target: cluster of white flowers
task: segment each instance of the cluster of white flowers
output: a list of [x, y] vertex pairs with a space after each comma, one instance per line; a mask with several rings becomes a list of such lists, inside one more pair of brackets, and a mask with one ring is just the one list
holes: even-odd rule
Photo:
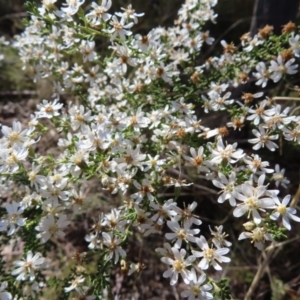
[[[140, 262], [131, 264], [130, 271], [124, 262], [127, 258], [126, 245], [130, 232], [137, 230], [145, 238], [151, 234], [163, 234], [167, 242], [155, 251], [162, 256], [161, 261], [170, 267], [162, 275], [173, 285], [179, 281], [179, 273], [187, 286], [181, 295], [190, 299], [213, 299], [215, 284], [206, 272], [211, 266], [216, 271], [223, 270], [220, 264], [230, 262], [230, 244], [222, 225], [210, 230], [211, 238], [200, 235], [201, 220], [195, 213], [197, 201], [180, 206], [177, 192], [184, 187], [188, 189], [193, 183], [193, 175], [210, 180], [220, 193], [216, 201], [221, 204], [227, 200], [233, 208], [233, 217], [247, 218], [238, 240], [249, 238], [259, 250], [264, 249], [267, 241], [273, 241], [272, 232], [279, 223], [291, 231], [290, 219], [300, 222], [294, 207], [288, 207], [291, 197], [287, 195], [281, 200], [279, 187], [286, 188], [289, 183], [278, 163], [273, 170], [269, 163], [257, 154], [251, 154], [240, 148], [237, 142], [229, 143], [226, 139], [230, 127], [240, 130], [247, 122], [253, 125], [254, 138], [248, 140], [255, 151], [265, 147], [273, 152], [279, 147], [277, 141], [281, 135], [288, 142], [300, 143], [300, 118], [289, 114], [289, 108], [276, 103], [262, 93], [244, 93], [239, 100], [232, 98], [231, 89], [254, 78], [258, 86], [265, 88], [270, 80], [276, 83], [287, 76], [298, 73], [299, 36], [288, 32], [292, 58], [276, 52], [277, 59], [267, 62], [259, 61], [251, 53], [265, 44], [266, 32], [261, 32], [252, 38], [247, 35], [242, 38], [242, 50], [238, 51], [233, 45], [223, 41], [224, 53], [218, 57], [212, 57], [203, 64], [196, 66], [193, 58], [206, 44], [211, 45], [214, 40], [202, 26], [209, 20], [215, 22], [216, 15], [212, 9], [218, 1], [188, 0], [181, 7], [174, 27], [152, 29], [147, 35], [133, 34], [132, 29], [144, 13], [136, 13], [131, 5], [113, 14], [108, 12], [112, 4], [110, 0], [102, 0], [100, 5], [93, 2], [86, 14], [82, 7], [84, 0], [67, 0], [60, 9], [56, 7], [56, 0], [45, 0], [32, 16], [25, 31], [12, 43], [18, 50], [25, 69], [32, 70], [34, 82], [46, 79], [52, 82], [54, 95], [52, 100], [43, 99], [38, 105], [25, 130], [17, 120], [11, 127], [2, 125], [0, 145], [0, 166], [1, 184], [15, 182], [13, 186], [21, 191], [24, 197], [4, 204], [6, 211], [0, 222], [0, 231], [11, 237], [31, 228], [30, 234], [41, 250], [50, 240], [58, 242], [65, 237], [65, 231], [75, 214], [83, 214], [86, 195], [81, 184], [91, 178], [96, 178], [103, 189], [112, 195], [119, 194], [126, 200], [123, 205], [108, 212], [103, 211], [91, 227], [90, 233], [83, 237], [91, 251], [100, 252], [103, 260], [99, 265], [125, 264], [123, 271], [129, 274], [142, 269]], [[69, 277], [70, 285], [63, 287], [66, 293], [70, 292], [80, 299], [95, 299], [104, 291], [95, 289], [104, 286], [105, 280], [97, 285], [83, 271]], [[18, 281], [29, 281], [36, 284], [36, 271], [41, 275], [46, 259], [32, 248], [24, 261], [13, 262], [18, 268], [11, 271]], [[60, 154], [54, 157], [49, 153], [43, 155], [34, 151], [45, 131], [44, 119], [51, 120], [60, 136], [56, 144]], [[205, 124], [198, 117], [200, 109], [205, 113], [228, 112], [232, 120], [214, 129]], [[103, 58], [98, 49], [98, 39], [106, 39], [110, 53]], [[66, 94], [75, 96], [77, 100], [64, 105], [60, 99]], [[12, 296], [3, 290], [8, 286], [3, 282], [0, 291], [8, 300]], [[164, 193], [170, 186], [175, 191], [171, 200]], [[181, 83], [180, 76], [190, 76], [190, 83]], [[275, 182], [277, 189], [270, 189], [266, 182]], [[219, 76], [219, 81], [211, 80], [210, 72]], [[234, 69], [234, 75], [228, 76], [228, 69]], [[76, 257], [80, 264], [85, 259]], [[30, 244], [23, 233], [24, 242]]]

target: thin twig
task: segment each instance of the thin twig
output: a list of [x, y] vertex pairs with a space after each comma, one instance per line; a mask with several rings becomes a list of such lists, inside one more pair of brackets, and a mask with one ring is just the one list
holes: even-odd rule
[[300, 98], [298, 97], [284, 97], [279, 96], [275, 97], [272, 97], [272, 100], [276, 101], [279, 100], [296, 101], [300, 101]]
[[36, 95], [38, 94], [37, 91], [25, 90], [23, 91], [0, 91], [0, 96], [21, 96], [32, 95]]
[[0, 18], [0, 22], [7, 19], [18, 18], [22, 18], [27, 16], [28, 14], [26, 12], [23, 12], [19, 13], [7, 14], [5, 15]]
[[238, 20], [234, 23], [216, 39], [212, 46], [211, 46], [205, 54], [204, 56], [205, 58], [209, 56], [210, 54], [214, 49], [219, 42], [231, 31], [236, 27], [241, 24], [241, 23], [246, 22], [252, 19], [252, 15], [251, 17], [243, 18]]
[[[275, 246], [274, 248], [271, 248], [271, 250], [267, 252], [265, 249], [265, 253], [266, 252], [264, 260], [263, 259], [264, 254], [261, 255], [261, 259], [259, 260], [263, 260], [263, 262], [260, 264], [256, 274], [253, 280], [249, 289], [248, 290], [246, 295], [244, 299], [247, 300], [251, 300], [252, 296], [256, 289], [260, 281], [260, 280], [264, 273], [266, 267], [271, 260], [273, 254], [275, 250]], [[271, 245], [276, 243], [274, 242]]]

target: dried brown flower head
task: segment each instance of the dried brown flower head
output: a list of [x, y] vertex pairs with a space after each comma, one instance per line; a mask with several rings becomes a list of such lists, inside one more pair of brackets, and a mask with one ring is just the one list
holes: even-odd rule
[[241, 83], [245, 83], [247, 82], [249, 78], [247, 73], [243, 72], [242, 72], [238, 74], [238, 82]]
[[226, 54], [234, 54], [236, 51], [237, 50], [233, 43], [231, 42], [232, 43], [225, 45], [227, 46], [222, 47], [225, 49], [223, 50], [224, 54], [228, 53]]
[[297, 30], [296, 24], [290, 21], [288, 23], [283, 26], [282, 31], [283, 35], [285, 33], [290, 33], [296, 31], [296, 28]]
[[291, 48], [287, 49], [284, 49], [280, 54], [283, 60], [284, 61], [286, 62], [287, 61], [294, 57], [294, 56], [293, 52]]
[[198, 72], [196, 72], [192, 74], [190, 78], [193, 83], [195, 84], [199, 82], [200, 77], [200, 73]]
[[254, 99], [254, 97], [252, 93], [243, 93], [242, 100], [244, 100], [244, 102], [248, 104], [252, 102]]
[[261, 29], [259, 29], [259, 33], [258, 34], [260, 38], [265, 39], [271, 35], [273, 31], [274, 27], [269, 25], [267, 25]]

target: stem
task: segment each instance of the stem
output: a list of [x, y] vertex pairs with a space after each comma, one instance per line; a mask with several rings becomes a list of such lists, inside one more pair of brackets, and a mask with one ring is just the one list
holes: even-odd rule
[[[265, 269], [271, 258], [276, 248], [275, 245], [274, 241], [271, 245], [271, 249], [265, 254], [265, 258], [263, 262], [261, 263], [253, 280], [250, 286], [244, 299], [247, 300], [251, 300], [252, 296], [256, 289], [260, 281], [260, 280], [264, 273]], [[262, 261], [264, 256], [263, 253], [260, 258], [260, 261]]]
[[298, 97], [283, 97], [279, 96], [277, 97], [273, 97], [272, 99], [276, 101], [277, 100], [289, 100], [287, 101], [291, 100], [296, 101], [300, 101], [300, 98]]
[[101, 31], [94, 30], [94, 29], [82, 26], [78, 26], [79, 28], [88, 32], [92, 34], [99, 35], [105, 37], [110, 37], [110, 34], [101, 32]]

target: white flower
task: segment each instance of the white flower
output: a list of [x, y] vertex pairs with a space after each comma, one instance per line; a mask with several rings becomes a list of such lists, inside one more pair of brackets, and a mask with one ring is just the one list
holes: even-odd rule
[[247, 168], [253, 173], [257, 173], [259, 171], [263, 173], [271, 173], [275, 171], [273, 169], [265, 168], [269, 166], [269, 162], [265, 161], [266, 162], [261, 161], [261, 157], [258, 156], [260, 155], [254, 154], [250, 155], [252, 156], [248, 156], [244, 158], [244, 162], [247, 164]]
[[37, 165], [36, 167], [34, 162], [31, 167], [31, 170], [27, 173], [28, 177], [29, 182], [30, 180], [30, 184], [31, 188], [33, 185], [37, 191], [39, 190], [40, 186], [44, 185], [44, 179], [45, 177], [41, 175], [38, 175], [42, 167], [42, 165]]
[[278, 187], [280, 185], [284, 187], [285, 188], [287, 188], [287, 184], [291, 183], [290, 182], [285, 176], [284, 178], [285, 169], [281, 169], [280, 171], [280, 167], [279, 164], [276, 164], [275, 167], [275, 172], [273, 174], [272, 178], [275, 182], [276, 187]]
[[269, 132], [266, 132], [262, 125], [259, 126], [259, 131], [255, 129], [252, 130], [253, 133], [256, 137], [257, 138], [249, 139], [248, 142], [254, 144], [257, 144], [253, 146], [254, 151], [255, 150], [259, 150], [262, 146], [264, 149], [265, 145], [269, 150], [274, 151], [278, 148], [278, 145], [271, 141], [273, 140], [277, 140], [279, 136], [278, 134], [274, 135], [269, 135]]
[[177, 283], [179, 274], [181, 275], [185, 283], [188, 284], [190, 281], [190, 271], [186, 268], [189, 266], [195, 261], [196, 257], [194, 256], [190, 256], [186, 258], [185, 259], [186, 254], [186, 250], [184, 249], [179, 250], [175, 247], [171, 248], [173, 256], [173, 258], [167, 257], [162, 257], [161, 260], [162, 262], [171, 266], [171, 268], [163, 273], [163, 277], [167, 278], [171, 277], [170, 285], [174, 285]]
[[95, 41], [90, 41], [82, 40], [81, 42], [81, 46], [80, 44], [79, 49], [82, 54], [83, 58], [83, 62], [90, 61], [90, 62], [96, 59], [97, 57], [97, 55], [95, 51], [94, 52], [95, 45]]
[[261, 85], [263, 89], [265, 87], [266, 87], [268, 81], [270, 77], [270, 73], [266, 66], [264, 62], [259, 62], [256, 66], [256, 70], [258, 71], [253, 73], [253, 74], [257, 79], [256, 85]]
[[69, 113], [71, 121], [71, 126], [74, 131], [80, 128], [80, 127], [83, 128], [86, 123], [92, 121], [93, 117], [91, 116], [91, 112], [92, 111], [88, 110], [85, 112], [84, 113], [85, 107], [82, 105], [81, 104], [79, 108], [75, 105], [76, 106], [72, 106], [69, 110]]
[[62, 108], [63, 104], [62, 103], [58, 103], [58, 99], [56, 99], [52, 102], [48, 102], [46, 99], [42, 100], [42, 103], [36, 105], [38, 110], [36, 113], [37, 118], [51, 118], [54, 116], [58, 116], [61, 114], [57, 111]]
[[290, 108], [286, 107], [281, 113], [281, 105], [277, 105], [272, 107], [268, 110], [265, 110], [263, 118], [265, 122], [264, 128], [272, 128], [273, 130], [277, 129], [275, 128], [282, 129], [286, 127], [286, 125], [290, 124], [291, 122], [296, 120], [296, 116], [288, 116]]
[[295, 63], [295, 58], [293, 58], [284, 63], [284, 61], [281, 55], [280, 54], [277, 58], [277, 61], [272, 60], [270, 63], [271, 65], [269, 68], [269, 69], [272, 73], [271, 78], [275, 83], [279, 81], [285, 73], [286, 74], [295, 74], [297, 73], [298, 65], [293, 65], [294, 61]]
[[300, 218], [294, 215], [297, 213], [297, 212], [295, 208], [291, 207], [287, 207], [288, 203], [289, 204], [291, 197], [290, 195], [286, 195], [283, 199], [281, 204], [278, 198], [276, 198], [274, 199], [277, 206], [276, 207], [276, 211], [272, 213], [273, 214], [269, 217], [273, 220], [277, 220], [281, 215], [282, 219], [283, 226], [289, 230], [291, 230], [291, 227], [289, 219], [291, 219], [297, 222], [300, 222]]
[[219, 172], [218, 175], [220, 179], [216, 180], [213, 180], [212, 183], [217, 187], [223, 190], [219, 192], [222, 193], [219, 197], [218, 200], [219, 203], [224, 203], [228, 199], [231, 206], [236, 206], [236, 200], [233, 195], [233, 191], [235, 190], [236, 178], [236, 173], [232, 171], [230, 174], [228, 180], [226, 177], [223, 173]]
[[89, 243], [88, 246], [89, 249], [96, 249], [100, 248], [100, 241], [98, 237], [98, 234], [96, 233], [91, 233], [85, 236], [85, 240]]
[[135, 131], [140, 131], [141, 128], [147, 128], [150, 122], [150, 119], [144, 116], [144, 112], [143, 112], [141, 107], [140, 106], [137, 110], [137, 112], [127, 118], [127, 126], [130, 126]]
[[263, 249], [265, 241], [271, 241], [273, 240], [271, 236], [266, 230], [264, 227], [256, 227], [255, 229], [250, 232], [242, 232], [239, 237], [238, 239], [240, 240], [248, 238], [252, 239], [251, 243], [254, 243], [254, 246], [261, 250]]
[[33, 130], [26, 129], [22, 131], [22, 126], [20, 122], [18, 121], [14, 121], [12, 125], [12, 128], [8, 127], [9, 126], [2, 125], [1, 132], [2, 130], [3, 135], [7, 140], [11, 146], [16, 144], [17, 145], [21, 147], [25, 142], [27, 139], [27, 135], [29, 135], [32, 131]]
[[265, 108], [267, 104], [267, 102], [266, 100], [262, 100], [258, 105], [257, 104], [255, 109], [251, 108], [248, 109], [248, 114], [252, 114], [245, 119], [253, 121], [253, 124], [257, 126], [258, 125], [259, 125], [261, 119], [264, 115], [265, 111]]
[[159, 159], [159, 157], [161, 156], [157, 155], [153, 157], [149, 154], [147, 154], [149, 160], [144, 162], [145, 168], [144, 167], [144, 172], [146, 172], [151, 169], [155, 169], [153, 170], [158, 171], [162, 170], [162, 164], [163, 166], [166, 162], [166, 160], [164, 159]]
[[101, 226], [106, 226], [111, 230], [118, 230], [122, 232], [124, 232], [126, 223], [127, 223], [127, 220], [124, 220], [122, 212], [118, 209], [112, 209], [110, 213], [106, 214], [103, 221], [102, 220]]
[[181, 248], [182, 242], [183, 240], [191, 242], [195, 242], [196, 239], [194, 235], [198, 234], [200, 231], [200, 229], [190, 229], [190, 224], [188, 223], [184, 223], [184, 225], [182, 229], [181, 227], [177, 221], [168, 221], [167, 223], [168, 227], [175, 233], [166, 233], [165, 237], [169, 240], [175, 240], [176, 238], [176, 242], [174, 246], [178, 248]]
[[205, 172], [209, 172], [209, 170], [205, 165], [205, 155], [203, 154], [204, 150], [204, 149], [201, 145], [196, 153], [196, 150], [192, 147], [190, 148], [190, 152], [192, 156], [192, 157], [185, 155], [183, 155], [184, 159], [197, 168], [197, 171], [198, 173], [202, 171]]
[[85, 278], [82, 277], [84, 276], [78, 276], [76, 277], [75, 278], [75, 279], [71, 281], [71, 285], [68, 287], [64, 288], [64, 291], [67, 293], [75, 289], [76, 290], [78, 290], [80, 285], [84, 282]]
[[86, 13], [86, 18], [91, 20], [92, 23], [98, 25], [96, 24], [100, 24], [101, 20], [106, 21], [110, 19], [111, 18], [111, 14], [108, 14], [107, 12], [110, 8], [112, 4], [112, 1], [110, 0], [102, 0], [100, 7], [96, 2], [92, 2], [91, 6], [93, 9], [94, 10], [87, 14]]
[[133, 182], [133, 184], [138, 190], [138, 192], [131, 195], [130, 194], [130, 198], [135, 199], [136, 204], [137, 203], [140, 203], [146, 196], [149, 201], [153, 201], [154, 200], [154, 196], [152, 195], [155, 191], [153, 187], [151, 186], [151, 182], [144, 178], [142, 182], [142, 184], [138, 183], [135, 179]]
[[294, 33], [289, 39], [289, 43], [292, 49], [295, 56], [298, 57], [300, 56], [300, 45], [299, 40], [300, 36], [298, 34], [295, 36], [294, 37]]
[[62, 5], [68, 6], [63, 8], [62, 9], [63, 13], [64, 12], [68, 15], [72, 15], [76, 14], [79, 8], [84, 2], [84, 0], [66, 0], [66, 3]]
[[18, 169], [19, 171], [19, 166], [20, 162], [25, 160], [27, 157], [29, 152], [25, 145], [20, 146], [14, 145], [13, 148], [8, 149], [1, 151], [0, 152], [0, 173], [2, 172], [6, 172], [15, 173]]
[[4, 231], [8, 229], [7, 228], [9, 225], [9, 229], [7, 235], [12, 235], [15, 231], [17, 227], [15, 226], [24, 226], [26, 218], [22, 218], [21, 215], [22, 214], [24, 210], [24, 206], [20, 203], [19, 203], [12, 201], [12, 203], [5, 203], [5, 207], [7, 211], [8, 215], [8, 219], [1, 220], [0, 223], [0, 231]]
[[244, 157], [244, 154], [242, 149], [236, 149], [237, 145], [237, 143], [231, 144], [226, 145], [226, 148], [224, 145], [222, 139], [218, 139], [216, 149], [211, 148], [210, 150], [212, 154], [212, 159], [209, 161], [214, 164], [219, 164], [224, 160], [228, 161], [230, 163], [236, 163], [236, 162]]
[[22, 261], [15, 261], [13, 264], [18, 267], [17, 269], [13, 270], [11, 274], [15, 276], [16, 275], [18, 275], [16, 279], [18, 281], [22, 281], [26, 280], [27, 276], [29, 276], [29, 280], [32, 281], [35, 279], [35, 274], [34, 272], [42, 268], [45, 261], [46, 260], [42, 257], [41, 253], [36, 253], [33, 257], [33, 254], [31, 251], [27, 252], [26, 259]]
[[196, 208], [198, 204], [198, 203], [194, 201], [186, 207], [184, 204], [184, 209], [182, 209], [177, 206], [174, 207], [174, 209], [177, 213], [178, 215], [173, 218], [178, 221], [181, 219], [184, 221], [184, 226], [189, 227], [193, 225], [193, 224], [198, 225], [199, 225], [203, 222], [199, 219], [199, 217], [194, 214], [193, 213], [193, 212]]
[[195, 269], [192, 269], [190, 273], [190, 282], [188, 285], [188, 290], [183, 291], [181, 294], [182, 297], [188, 297], [188, 300], [197, 300], [195, 299], [208, 300], [213, 299], [213, 295], [207, 291], [212, 290], [212, 285], [208, 283], [204, 284], [206, 280], [206, 275], [207, 274], [203, 273], [197, 279], [197, 275]]
[[213, 110], [215, 111], [224, 110], [226, 109], [226, 105], [230, 105], [234, 103], [234, 100], [232, 99], [228, 99], [231, 95], [231, 93], [229, 92], [225, 93], [225, 95], [221, 96], [219, 93], [214, 90], [213, 90], [208, 93], [208, 94], [211, 100], [211, 105]]
[[210, 263], [211, 263], [215, 270], [222, 270], [222, 268], [217, 262], [221, 263], [223, 262], [227, 263], [231, 261], [230, 258], [223, 256], [226, 254], [231, 250], [228, 248], [210, 248], [204, 236], [200, 236], [200, 238], [197, 238], [196, 242], [199, 247], [203, 250], [202, 252], [194, 250], [192, 250], [192, 252], [195, 257], [203, 257], [201, 261], [199, 262], [198, 267], [203, 270], [209, 269], [208, 268]]
[[126, 152], [123, 157], [116, 159], [116, 160], [119, 164], [119, 168], [122, 169], [132, 166], [134, 166], [139, 167], [142, 171], [143, 169], [143, 161], [145, 160], [146, 156], [146, 154], [140, 154], [140, 147], [139, 145], [135, 148], [137, 149], [132, 149], [131, 145], [127, 147]]
[[151, 201], [150, 204], [151, 208], [158, 212], [154, 214], [151, 218], [153, 221], [159, 225], [163, 225], [164, 223], [165, 218], [171, 218], [177, 215], [177, 213], [174, 209], [178, 206], [177, 205], [173, 200], [174, 199], [168, 199], [163, 205], [159, 204], [154, 203], [156, 202]]
[[[270, 209], [275, 208], [275, 203], [273, 198], [266, 196], [266, 191], [267, 193], [266, 187], [261, 185], [255, 188], [248, 182], [246, 182], [241, 186], [241, 190], [242, 194], [238, 192], [234, 191], [234, 197], [244, 202], [237, 206], [233, 212], [233, 215], [238, 218], [248, 212], [248, 218], [252, 214], [255, 223], [258, 224], [260, 223], [262, 219], [257, 210], [265, 211], [264, 208]], [[264, 178], [264, 175], [261, 175], [260, 179]]]
[[120, 17], [125, 17], [127, 19], [131, 19], [133, 20], [135, 24], [139, 22], [138, 21], [137, 17], [140, 17], [144, 15], [144, 13], [136, 13], [134, 9], [133, 9], [131, 4], [130, 4], [126, 7], [128, 8], [121, 8], [124, 12], [125, 13], [117, 12], [116, 15]]
[[222, 225], [218, 227], [216, 225], [215, 227], [216, 231], [214, 231], [209, 227], [211, 233], [214, 237], [213, 236], [212, 241], [217, 248], [221, 248], [224, 246], [229, 247], [233, 244], [232, 243], [224, 239], [229, 235], [224, 232], [221, 231], [223, 231], [223, 227]]
[[119, 258], [119, 256], [126, 257], [126, 252], [119, 246], [121, 243], [122, 242], [120, 238], [119, 237], [115, 237], [110, 233], [103, 232], [102, 234], [103, 238], [103, 242], [106, 247], [107, 245], [109, 252], [106, 258], [106, 260], [111, 260], [114, 254], [115, 258], [114, 262], [115, 264], [118, 262]]
[[37, 234], [37, 238], [40, 238], [42, 243], [44, 243], [48, 241], [52, 236], [64, 237], [65, 235], [62, 229], [69, 225], [70, 221], [67, 220], [67, 216], [65, 215], [60, 215], [58, 220], [55, 220], [55, 218], [52, 213], [42, 218], [39, 224], [35, 229], [41, 233]]
[[110, 39], [111, 41], [115, 40], [118, 36], [123, 40], [126, 40], [126, 34], [127, 36], [132, 34], [132, 32], [128, 30], [127, 29], [131, 28], [134, 24], [133, 22], [126, 24], [126, 17], [123, 16], [120, 20], [119, 22], [118, 18], [114, 15], [113, 14], [110, 24], [113, 28], [109, 30], [106, 31], [113, 34], [112, 35]]
[[12, 299], [12, 295], [10, 293], [5, 291], [5, 288], [6, 290], [8, 284], [6, 283], [8, 282], [2, 282], [0, 288], [0, 300], [10, 300]]

